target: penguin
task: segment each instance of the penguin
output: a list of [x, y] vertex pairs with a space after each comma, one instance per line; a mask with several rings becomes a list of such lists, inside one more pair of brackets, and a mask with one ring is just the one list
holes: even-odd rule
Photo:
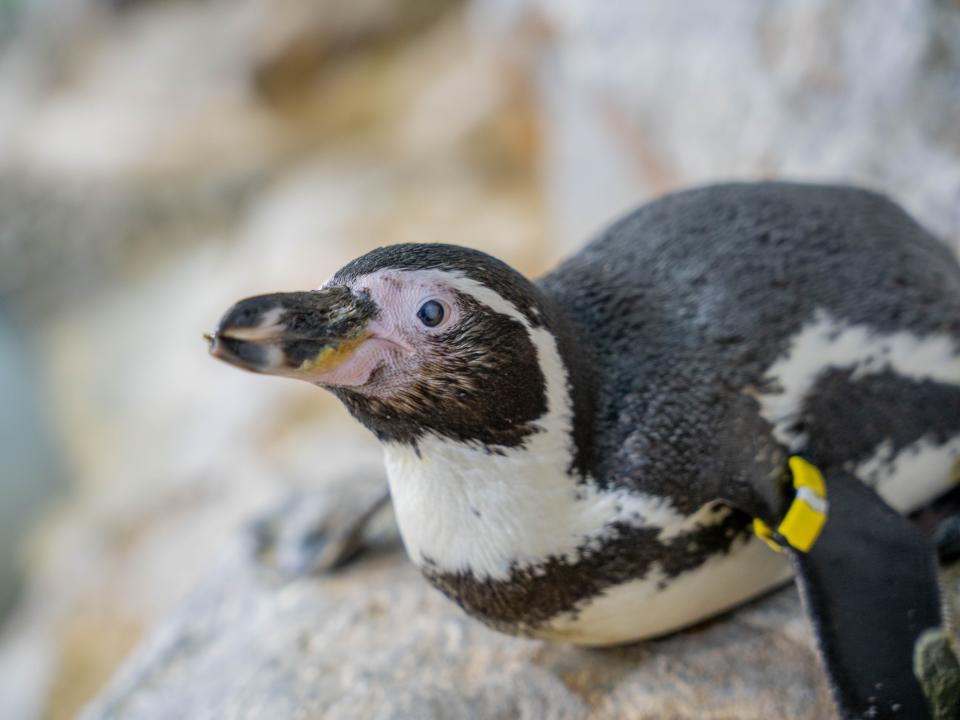
[[667, 634], [729, 610], [795, 577], [842, 717], [929, 718], [933, 713], [912, 662], [918, 642], [944, 625], [933, 549], [905, 516], [955, 487], [960, 467], [960, 267], [952, 253], [889, 198], [853, 187], [764, 182], [713, 185], [667, 195], [624, 216], [548, 274], [534, 281], [479, 250], [444, 244], [405, 244], [381, 247], [347, 264], [316, 291], [266, 294], [240, 301], [227, 311], [209, 341], [213, 356], [249, 371], [304, 380], [331, 391], [382, 444], [393, 505], [406, 552], [428, 580], [472, 616], [498, 631], [590, 646], [616, 645]]

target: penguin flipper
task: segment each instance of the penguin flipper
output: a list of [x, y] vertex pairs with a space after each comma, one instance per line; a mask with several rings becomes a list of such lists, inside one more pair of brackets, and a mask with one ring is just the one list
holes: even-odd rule
[[350, 476], [334, 482], [292, 490], [277, 506], [258, 517], [249, 528], [252, 553], [259, 562], [287, 577], [297, 577], [333, 571], [355, 560], [362, 552], [371, 548], [395, 543], [396, 528], [384, 528], [377, 521], [390, 499], [385, 480], [375, 476]]
[[[844, 718], [887, 718], [927, 720], [934, 718], [915, 668], [918, 644], [929, 631], [941, 631], [942, 615], [938, 577], [931, 545], [911, 522], [889, 507], [872, 489], [849, 474], [839, 471], [828, 474], [829, 518], [818, 540], [808, 553], [789, 549], [806, 612], [811, 619], [838, 707]], [[943, 716], [939, 707], [935, 717], [957, 717], [953, 714]]]

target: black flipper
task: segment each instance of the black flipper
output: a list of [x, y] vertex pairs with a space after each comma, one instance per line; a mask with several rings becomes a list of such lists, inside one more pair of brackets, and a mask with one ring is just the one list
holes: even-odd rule
[[932, 546], [909, 521], [887, 506], [873, 490], [844, 472], [830, 472], [826, 477], [829, 506], [828, 521], [814, 547], [807, 554], [789, 548], [806, 611], [812, 622], [842, 718], [929, 720], [933, 716], [913, 666], [916, 643], [926, 631], [941, 627], [942, 617], [939, 586]]

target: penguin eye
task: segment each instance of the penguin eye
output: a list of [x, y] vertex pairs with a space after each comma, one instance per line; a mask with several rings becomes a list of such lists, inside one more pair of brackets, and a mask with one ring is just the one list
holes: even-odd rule
[[428, 327], [435, 327], [441, 323], [445, 315], [444, 309], [442, 304], [434, 300], [429, 300], [422, 304], [418, 311], [417, 316], [424, 325]]

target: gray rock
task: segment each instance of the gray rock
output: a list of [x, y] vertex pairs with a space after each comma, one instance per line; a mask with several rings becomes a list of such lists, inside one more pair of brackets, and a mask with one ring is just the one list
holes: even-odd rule
[[590, 0], [478, 0], [479, 25], [525, 62], [538, 93], [545, 134], [544, 175], [553, 231], [568, 252], [617, 214], [662, 192], [720, 179], [774, 177], [853, 182], [891, 193], [940, 234], [960, 246], [960, 4], [943, 0], [927, 0], [893, 5], [868, 1], [800, 0], [741, 3], [689, 2], [594, 2]]
[[[334, 442], [302, 417], [311, 399], [206, 367], [196, 327], [238, 291], [311, 283], [373, 244], [405, 240], [457, 240], [545, 268], [532, 190], [460, 165], [477, 157], [484, 172], [518, 155], [513, 145], [491, 150], [488, 121], [500, 101], [486, 70], [464, 66], [461, 33], [441, 33], [342, 75], [346, 80], [321, 88], [316, 80], [340, 78], [350, 59], [391, 36], [401, 0], [348, 3], [271, 2], [137, 3], [117, 23], [109, 12], [73, 22], [104, 0], [19, 0], [30, 16], [25, 35], [35, 47], [18, 60], [27, 77], [0, 95], [0, 154], [17, 159], [0, 174], [0, 291], [40, 317], [62, 313], [47, 355], [60, 370], [55, 388], [74, 443], [91, 450], [72, 468], [87, 490], [33, 581], [46, 605], [30, 604], [39, 632], [29, 641], [72, 681], [90, 670], [93, 648], [73, 657], [55, 633], [98, 607], [107, 620], [166, 618], [85, 714], [86, 718], [322, 717], [831, 718], [828, 694], [795, 593], [790, 588], [692, 631], [640, 646], [598, 652], [500, 636], [473, 622], [426, 585], [398, 554], [383, 554], [327, 577], [286, 582], [254, 563], [238, 544], [172, 614], [168, 605], [203, 572], [213, 549], [289, 464], [311, 477], [328, 473]], [[619, 210], [676, 187], [720, 178], [770, 176], [855, 180], [890, 192], [946, 238], [960, 239], [957, 3], [929, 0], [897, 5], [819, 0], [754, 3], [596, 3], [589, 0], [475, 0], [476, 27], [512, 40], [536, 84], [553, 256], [570, 251]], [[144, 269], [161, 246], [185, 257], [90, 306], [75, 299]], [[265, 105], [278, 121], [287, 102], [323, 90], [308, 129], [288, 122], [265, 135], [260, 124]], [[360, 147], [368, 117], [404, 152], [394, 159], [347, 152], [346, 136]], [[114, 626], [96, 616], [87, 636], [98, 651]], [[150, 363], [137, 343], [145, 316], [154, 323]], [[0, 679], [24, 694], [16, 655]], [[51, 142], [51, 128], [82, 128], [73, 143]], [[410, 28], [423, 23], [429, 0], [416, 6]]]
[[28, 530], [47, 503], [63, 488], [63, 476], [58, 449], [46, 414], [36, 369], [37, 358], [29, 351], [26, 333], [19, 332], [3, 313], [4, 307], [0, 302], [0, 432], [0, 622], [13, 603], [19, 586], [22, 545]]
[[[254, 193], [262, 187], [263, 179], [255, 175], [205, 178], [192, 182], [162, 184], [128, 180], [124, 182], [58, 181], [0, 167], [0, 301], [7, 300], [24, 316], [36, 319], [62, 310], [64, 306], [95, 294], [106, 283], [133, 274], [130, 269], [196, 241], [196, 237], [223, 231]], [[159, 238], [164, 240], [163, 250], [158, 250]]]
[[795, 590], [785, 589], [727, 616], [669, 638], [631, 647], [591, 650], [499, 635], [469, 618], [425, 583], [398, 552], [382, 552], [331, 576], [285, 581], [250, 560], [240, 544], [130, 659], [105, 692], [81, 716], [85, 720], [174, 718], [356, 718], [442, 720], [449, 718], [709, 718], [788, 718], [820, 720], [834, 715]]

